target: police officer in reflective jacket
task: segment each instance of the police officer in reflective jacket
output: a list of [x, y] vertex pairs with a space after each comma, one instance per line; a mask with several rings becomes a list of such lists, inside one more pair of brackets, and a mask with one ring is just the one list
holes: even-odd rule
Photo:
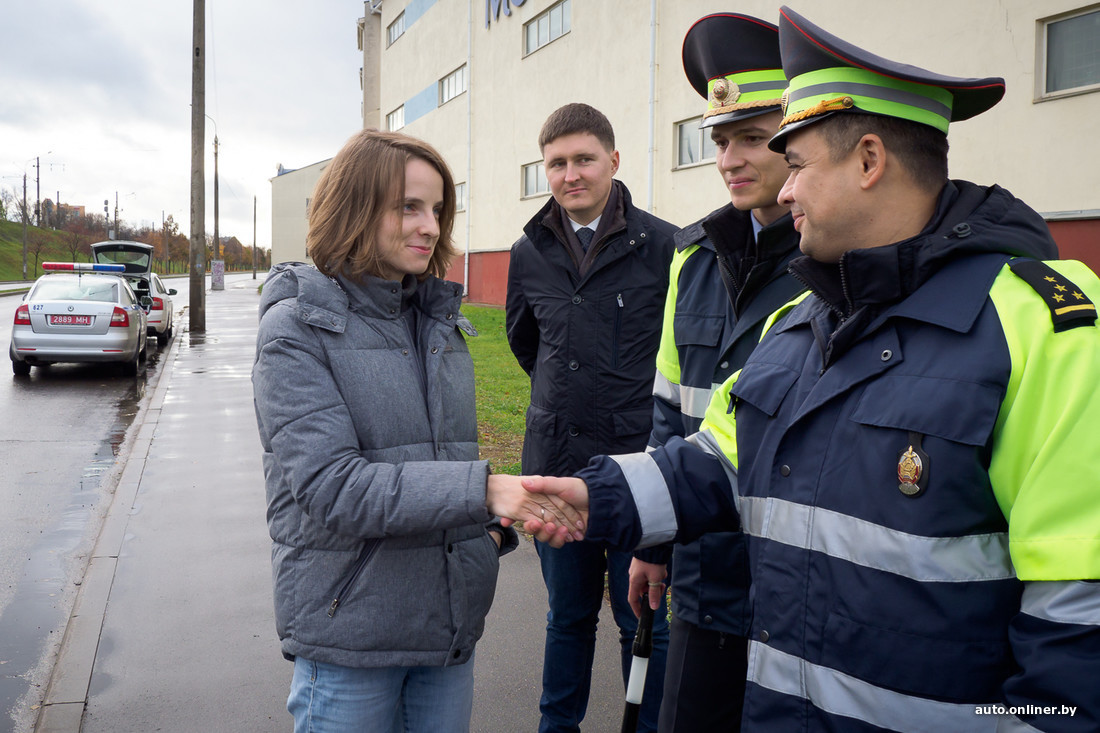
[[754, 601], [743, 726], [768, 731], [985, 730], [1096, 731], [1100, 726], [1100, 490], [1094, 439], [1100, 426], [1100, 336], [1094, 303], [1100, 296], [1100, 280], [1080, 262], [1060, 261], [1042, 217], [1002, 188], [947, 179], [947, 126], [992, 108], [1003, 97], [1003, 80], [954, 78], [884, 59], [844, 42], [784, 6], [778, 27], [787, 83], [783, 124], [770, 145], [784, 152], [792, 172], [779, 198], [790, 205], [804, 255], [790, 266], [811, 294], [779, 311], [740, 373], [716, 392], [699, 433], [649, 453], [597, 458], [574, 479], [525, 479], [533, 488], [557, 493], [590, 512], [587, 537], [614, 547], [639, 547], [737, 525], [748, 535]]
[[[777, 26], [755, 17], [720, 12], [700, 19], [688, 30], [683, 45], [683, 66], [689, 82], [707, 102], [701, 125], [714, 143], [717, 166], [730, 202], [677, 233], [654, 387], [654, 419], [649, 444], [652, 449], [698, 430], [713, 391], [741, 366], [758, 341], [767, 316], [803, 289], [801, 284], [786, 273], [790, 259], [798, 254], [798, 238], [787, 206], [776, 201], [788, 173], [783, 157], [766, 147], [781, 121], [780, 98], [786, 82], [781, 66]], [[745, 539], [741, 533], [711, 533], [688, 545], [664, 545], [637, 552], [631, 567], [631, 600], [664, 581], [669, 557], [675, 548], [671, 586], [672, 614], [659, 733], [738, 731], [746, 675], [749, 577]]]

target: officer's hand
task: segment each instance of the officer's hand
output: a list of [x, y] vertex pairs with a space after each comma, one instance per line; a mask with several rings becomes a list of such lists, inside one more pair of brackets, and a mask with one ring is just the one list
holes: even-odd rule
[[635, 557], [632, 560], [629, 571], [629, 578], [628, 595], [631, 607], [637, 617], [641, 615], [640, 597], [648, 596], [650, 609], [656, 610], [660, 608], [662, 598], [665, 592], [665, 586], [664, 581], [667, 576], [667, 566], [663, 564], [654, 564], [643, 561]]

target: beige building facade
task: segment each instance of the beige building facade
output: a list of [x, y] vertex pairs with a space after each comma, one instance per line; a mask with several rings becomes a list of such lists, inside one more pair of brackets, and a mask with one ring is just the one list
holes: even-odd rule
[[[697, 125], [706, 104], [686, 82], [681, 63], [681, 41], [692, 23], [709, 12], [745, 12], [777, 23], [781, 1], [753, 0], [732, 3], [709, 0], [367, 0], [359, 27], [364, 126], [400, 130], [435, 144], [450, 164], [461, 195], [454, 239], [466, 256], [453, 266], [449, 278], [466, 283], [469, 298], [476, 302], [503, 303], [508, 249], [548, 196], [536, 137], [545, 118], [560, 105], [579, 100], [601, 109], [613, 123], [622, 163], [619, 174], [637, 205], [683, 227], [729, 201], [714, 166], [713, 150]], [[1063, 255], [1100, 263], [1100, 4], [1069, 0], [928, 0], [918, 3], [889, 0], [787, 0], [795, 10], [844, 39], [890, 59], [957, 76], [1004, 76], [1008, 88], [1004, 100], [988, 113], [950, 127], [951, 176], [1005, 187], [1047, 217]], [[304, 190], [311, 189], [322, 163], [273, 179], [273, 260], [304, 258]], [[280, 226], [295, 226], [283, 236]]]

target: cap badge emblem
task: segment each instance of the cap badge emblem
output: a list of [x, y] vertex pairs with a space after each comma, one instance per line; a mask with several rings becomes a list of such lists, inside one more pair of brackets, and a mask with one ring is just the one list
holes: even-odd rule
[[737, 84], [729, 80], [723, 78], [715, 81], [712, 87], [711, 94], [714, 105], [719, 107], [734, 104], [740, 96], [740, 90]]
[[781, 113], [783, 117], [787, 117], [787, 111], [789, 100], [790, 91], [789, 87], [783, 90], [781, 97]]

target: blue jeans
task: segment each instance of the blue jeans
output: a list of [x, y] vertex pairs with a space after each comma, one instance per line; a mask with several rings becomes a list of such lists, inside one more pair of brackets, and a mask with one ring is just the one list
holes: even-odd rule
[[[619, 629], [624, 689], [629, 676], [633, 641], [638, 624], [627, 598], [631, 553], [607, 551], [592, 542], [572, 542], [557, 550], [536, 541], [536, 546], [548, 592], [549, 609], [543, 668], [543, 690], [540, 702], [541, 719], [538, 733], [578, 733], [585, 714], [589, 697], [598, 618], [604, 595], [605, 570], [614, 619]], [[648, 668], [639, 718], [638, 732], [650, 733], [657, 730], [669, 633], [665, 608], [663, 602], [661, 609], [654, 612], [653, 651]]]
[[286, 709], [294, 716], [296, 733], [469, 733], [473, 704], [473, 658], [461, 665], [442, 667], [410, 667], [354, 668], [317, 662], [297, 657]]

